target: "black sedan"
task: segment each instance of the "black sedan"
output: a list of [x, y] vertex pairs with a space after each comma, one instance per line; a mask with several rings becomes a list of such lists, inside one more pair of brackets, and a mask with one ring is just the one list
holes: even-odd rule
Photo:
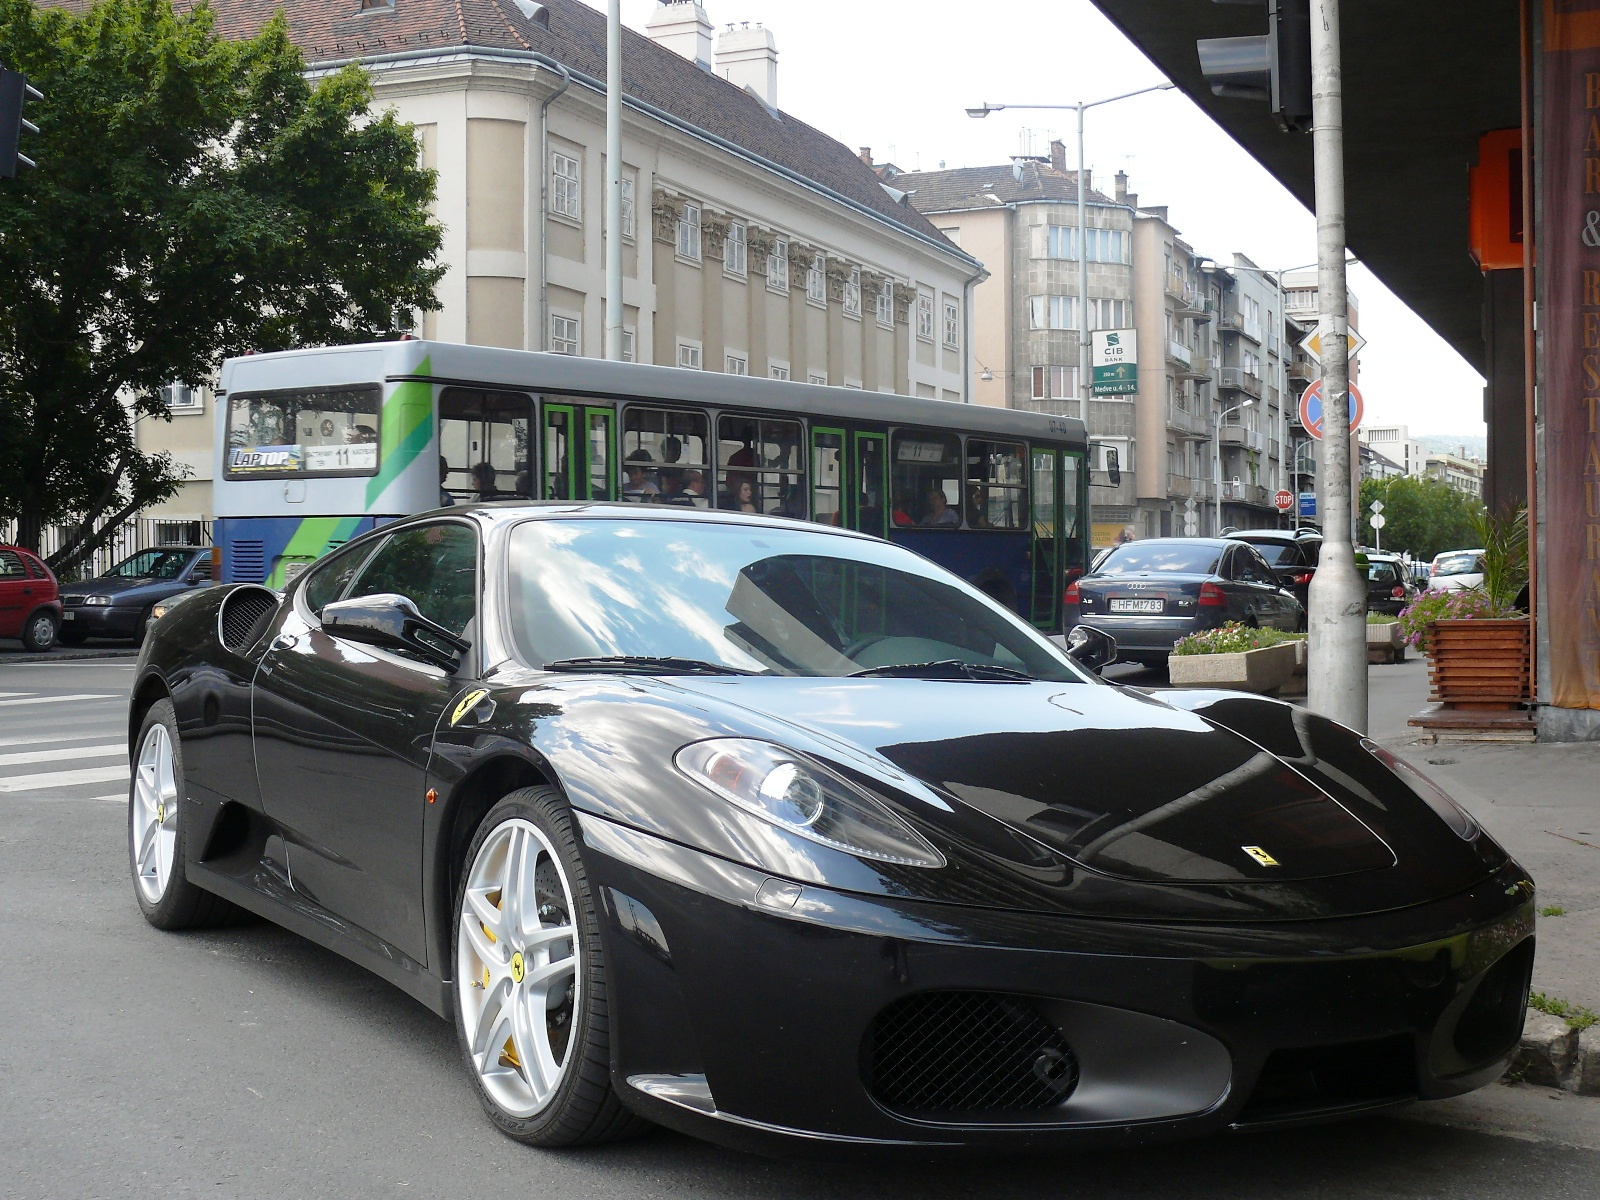
[[1116, 548], [1089, 573], [1068, 587], [1065, 596], [1067, 619], [1102, 631], [1115, 639], [1123, 659], [1156, 666], [1164, 665], [1175, 642], [1181, 637], [1230, 622], [1294, 631], [1305, 628], [1305, 610], [1252, 545], [1229, 538], [1162, 538], [1131, 542]]
[[173, 596], [212, 583], [212, 551], [206, 546], [167, 546], [142, 550], [120, 561], [102, 576], [62, 586], [63, 620], [59, 637], [65, 645], [80, 645], [90, 637], [142, 640], [155, 605]]
[[1469, 816], [1409, 766], [1344, 727], [1277, 701], [1228, 693], [1140, 694], [1092, 674], [1115, 649], [1092, 631], [1071, 638], [1077, 660], [958, 577], [882, 540], [772, 518], [681, 509], [503, 503], [422, 514], [355, 539], [278, 594], [253, 584], [219, 588], [183, 602], [157, 621], [141, 655], [131, 702], [130, 852], [137, 904], [159, 929], [221, 923], [242, 909], [263, 915], [369, 968], [455, 1023], [463, 1063], [492, 1122], [509, 1136], [544, 1147], [617, 1138], [654, 1122], [749, 1148], [1112, 1145], [1336, 1115], [1481, 1087], [1505, 1070], [1518, 1044], [1533, 957], [1533, 884]]

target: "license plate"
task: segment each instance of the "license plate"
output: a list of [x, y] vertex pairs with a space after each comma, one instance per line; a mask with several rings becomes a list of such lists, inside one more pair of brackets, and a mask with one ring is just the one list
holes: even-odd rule
[[1110, 612], [1133, 613], [1161, 613], [1164, 609], [1164, 600], [1159, 598], [1112, 598], [1109, 602]]
[[63, 621], [68, 621], [75, 620], [76, 616], [75, 612], [69, 610], [63, 612], [62, 617]]

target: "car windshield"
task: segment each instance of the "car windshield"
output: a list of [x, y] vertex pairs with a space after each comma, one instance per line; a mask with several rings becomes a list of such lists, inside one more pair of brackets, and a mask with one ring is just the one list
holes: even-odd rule
[[929, 676], [971, 678], [953, 667], [1000, 668], [1062, 683], [1092, 679], [1049, 641], [970, 586], [911, 552], [883, 543], [807, 530], [755, 527], [734, 523], [599, 519], [539, 519], [517, 525], [509, 540], [510, 623], [519, 651], [530, 665], [599, 657], [681, 661], [662, 668], [677, 673], [687, 661], [768, 675], [837, 677], [915, 664], [940, 664]]
[[169, 580], [178, 578], [191, 559], [193, 552], [151, 549], [139, 552], [121, 561], [107, 572], [107, 577], [124, 578], [143, 578]]
[[1222, 549], [1211, 543], [1141, 543], [1133, 542], [1119, 547], [1093, 572], [1098, 575], [1122, 575], [1148, 573], [1191, 574], [1214, 574]]
[[1443, 555], [1435, 564], [1434, 574], [1442, 576], [1476, 573], [1483, 569], [1476, 554], [1468, 552]]
[[1248, 541], [1267, 561], [1271, 566], [1278, 566], [1290, 554], [1291, 546], [1287, 543], [1272, 541]]

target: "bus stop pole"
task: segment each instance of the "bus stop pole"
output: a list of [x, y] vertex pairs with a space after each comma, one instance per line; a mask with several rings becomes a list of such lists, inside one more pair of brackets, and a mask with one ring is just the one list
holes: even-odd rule
[[[620, 0], [609, 0], [607, 28], [606, 155], [606, 204], [604, 234], [605, 261], [604, 328], [604, 358], [619, 362], [623, 355], [624, 312], [622, 258], [622, 185], [623, 173], [621, 127], [622, 92]], [[550, 170], [548, 162], [543, 169]]]
[[1368, 682], [1365, 643], [1365, 584], [1357, 570], [1353, 542], [1345, 221], [1339, 0], [1313, 0], [1311, 18], [1314, 165], [1318, 252], [1319, 323], [1324, 409], [1319, 472], [1325, 506], [1321, 554], [1309, 593], [1308, 707], [1362, 733], [1368, 725]]

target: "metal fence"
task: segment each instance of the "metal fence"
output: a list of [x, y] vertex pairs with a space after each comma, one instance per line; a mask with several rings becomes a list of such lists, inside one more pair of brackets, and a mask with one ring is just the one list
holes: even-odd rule
[[[203, 520], [179, 520], [136, 516], [124, 522], [113, 531], [109, 539], [88, 558], [63, 576], [63, 582], [92, 577], [103, 573], [116, 563], [140, 550], [155, 547], [179, 545], [210, 545], [212, 533], [212, 522]], [[76, 526], [48, 526], [44, 531], [39, 549], [46, 559], [60, 550], [76, 534]], [[16, 522], [11, 520], [0, 520], [0, 543], [13, 543], [16, 535]]]

